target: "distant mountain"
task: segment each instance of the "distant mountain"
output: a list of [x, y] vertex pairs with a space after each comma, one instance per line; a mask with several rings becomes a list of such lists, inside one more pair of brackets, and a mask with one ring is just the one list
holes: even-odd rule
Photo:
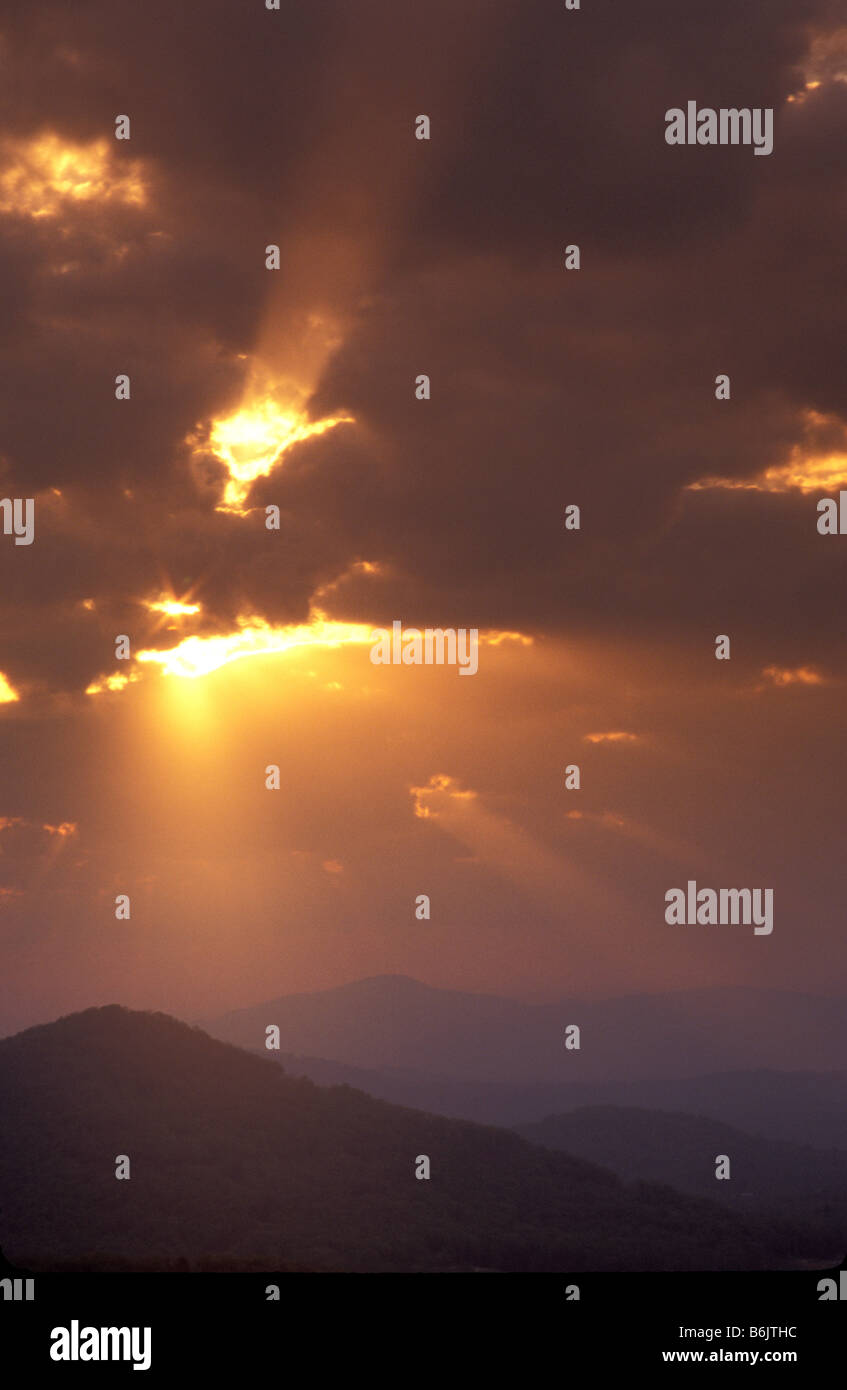
[[740, 1127], [747, 1133], [777, 1140], [847, 1150], [847, 1072], [815, 1073], [762, 1070], [638, 1082], [624, 1082], [562, 1088], [568, 1105], [554, 1108], [572, 1109], [587, 1105], [613, 1105], [654, 1110], [668, 1110], [709, 1117]]
[[[267, 1025], [279, 1026], [281, 1050], [373, 1070], [407, 1069], [452, 1081], [492, 1082], [499, 1085], [642, 1080], [764, 1068], [789, 1071], [839, 1069], [847, 1065], [847, 1008], [843, 1000], [756, 989], [703, 989], [674, 994], [630, 996], [599, 1001], [566, 999], [554, 1004], [526, 1004], [510, 999], [433, 988], [403, 976], [379, 976], [324, 991], [288, 995], [201, 1022], [212, 1035], [247, 1048], [263, 1047]], [[581, 1049], [565, 1050], [565, 1027], [575, 1023], [581, 1028]]]
[[[596, 1105], [549, 1117], [517, 1128], [528, 1139], [608, 1167], [626, 1179], [667, 1183], [678, 1189], [730, 1204], [737, 1210], [790, 1211], [793, 1220], [802, 1224], [811, 1242], [829, 1246], [838, 1255], [847, 1245], [847, 1150], [827, 1150], [753, 1137], [731, 1126], [698, 1116]], [[725, 1154], [731, 1162], [729, 1180], [715, 1179], [715, 1158]]]
[[[112, 1006], [80, 1013], [0, 1041], [0, 1242], [10, 1262], [32, 1268], [248, 1268], [334, 1270], [523, 1270], [757, 1268], [778, 1266], [793, 1259], [792, 1233], [731, 1213], [710, 1202], [645, 1185], [630, 1187], [602, 1168], [533, 1144], [516, 1134], [391, 1106], [349, 1088], [322, 1088], [162, 1014], [143, 1014]], [[414, 1168], [422, 1154], [431, 1161], [431, 1180], [417, 1181]], [[130, 1181], [114, 1177], [118, 1154], [131, 1160]]]
[[327, 1059], [272, 1052], [257, 1047], [256, 1054], [278, 1060], [291, 1076], [306, 1076], [323, 1085], [348, 1084], [393, 1103], [483, 1123], [518, 1126], [548, 1115], [592, 1105], [611, 1105], [682, 1112], [698, 1116], [707, 1115], [768, 1138], [847, 1150], [847, 1073], [752, 1071], [647, 1081], [558, 1084], [532, 1084], [459, 1081], [401, 1069], [364, 1069]]

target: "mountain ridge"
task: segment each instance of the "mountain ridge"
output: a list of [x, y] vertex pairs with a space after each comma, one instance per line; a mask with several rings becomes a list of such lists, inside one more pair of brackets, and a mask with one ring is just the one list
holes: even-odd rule
[[[716, 1204], [643, 1183], [631, 1189], [608, 1170], [530, 1143], [516, 1133], [394, 1106], [347, 1087], [323, 1088], [162, 1013], [143, 1013], [108, 1004], [0, 1040], [0, 1107], [9, 1120], [0, 1133], [0, 1243], [11, 1262], [31, 1268], [173, 1268], [188, 1260], [204, 1267], [378, 1271], [783, 1268], [795, 1255], [795, 1233], [727, 1214]], [[432, 1161], [430, 1181], [416, 1181], [414, 1168], [424, 1154]], [[122, 1154], [131, 1161], [130, 1181], [117, 1181], [114, 1164]]]
[[[529, 1004], [499, 996], [440, 989], [402, 975], [369, 977], [327, 990], [289, 994], [197, 1021], [208, 1033], [247, 1048], [263, 1046], [266, 1026], [280, 1027], [280, 1050], [366, 1069], [409, 1069], [443, 1080], [505, 1083], [534, 1082], [644, 1081], [657, 1078], [765, 1068], [788, 1072], [825, 1071], [847, 1056], [847, 1008], [840, 998], [740, 987], [708, 987], [667, 995], [634, 994], [599, 1000], [573, 1000]], [[564, 1048], [564, 1027], [576, 1023], [581, 1029], [580, 1049]]]

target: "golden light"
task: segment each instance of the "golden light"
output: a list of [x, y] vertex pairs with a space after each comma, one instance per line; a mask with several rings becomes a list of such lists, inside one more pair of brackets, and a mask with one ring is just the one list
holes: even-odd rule
[[473, 862], [482, 863], [493, 872], [513, 881], [523, 892], [543, 905], [545, 909], [561, 911], [563, 902], [569, 904], [570, 914], [567, 929], [574, 941], [589, 938], [590, 930], [583, 922], [592, 919], [599, 911], [618, 924], [631, 918], [632, 908], [608, 883], [594, 877], [583, 869], [578, 858], [560, 850], [557, 854], [507, 817], [487, 809], [483, 798], [474, 790], [463, 788], [453, 776], [435, 773], [426, 785], [409, 787], [415, 817], [457, 841]]
[[444, 812], [437, 809], [439, 804], [444, 807], [446, 798], [462, 802], [476, 799], [478, 793], [471, 789], [461, 789], [455, 778], [445, 774], [436, 774], [431, 776], [426, 786], [421, 787], [411, 786], [409, 790], [414, 799], [414, 814], [416, 818], [423, 819], [437, 818]]
[[86, 695], [95, 695], [107, 692], [120, 692], [129, 684], [138, 680], [138, 675], [134, 673], [128, 674], [116, 674], [100, 677], [86, 688]]
[[814, 34], [804, 61], [805, 77], [802, 88], [787, 96], [787, 102], [801, 104], [806, 101], [807, 94], [834, 82], [847, 83], [847, 26]]
[[61, 839], [67, 838], [76, 834], [78, 829], [77, 823], [71, 822], [65, 822], [55, 825], [30, 821], [20, 816], [9, 817], [1, 816], [0, 821], [0, 831], [15, 827], [37, 828], [46, 832], [51, 836], [57, 836]]
[[687, 485], [685, 491], [733, 490], [781, 493], [796, 491], [803, 493], [824, 492], [847, 486], [847, 425], [837, 416], [806, 408], [802, 413], [802, 429], [804, 441], [793, 446], [786, 462], [765, 469], [752, 477], [739, 479], [716, 476], [705, 477]]
[[0, 704], [19, 701], [19, 694], [13, 689], [4, 673], [0, 672]]
[[806, 60], [806, 69], [804, 86], [807, 91], [819, 88], [823, 83], [836, 82], [847, 83], [847, 26], [843, 26], [814, 34]]
[[201, 605], [184, 603], [174, 600], [162, 600], [154, 602], [148, 602], [144, 604], [150, 612], [160, 613], [169, 616], [181, 616], [197, 614], [201, 612]]
[[688, 485], [686, 491], [735, 490], [781, 493], [797, 490], [803, 493], [824, 492], [847, 486], [847, 454], [834, 453], [819, 457], [811, 457], [795, 446], [789, 463], [769, 468], [752, 479], [745, 480], [709, 477]]
[[43, 829], [52, 835], [55, 835], [61, 838], [67, 838], [76, 834], [78, 828], [76, 823], [68, 822], [63, 822], [56, 826], [44, 823]]
[[137, 654], [138, 662], [159, 664], [163, 675], [194, 679], [208, 674], [233, 661], [253, 656], [281, 653], [300, 647], [312, 646], [335, 647], [353, 643], [370, 644], [373, 630], [370, 625], [329, 621], [321, 611], [314, 611], [308, 623], [276, 627], [255, 616], [238, 618], [238, 631], [225, 635], [188, 637], [171, 649], [163, 651], [145, 650]]
[[792, 669], [770, 666], [763, 669], [762, 674], [766, 677], [775, 685], [781, 687], [789, 685], [822, 685], [826, 683], [825, 679], [821, 673], [810, 667], [801, 667]]
[[[282, 407], [273, 394], [267, 394], [227, 417], [213, 422], [206, 447], [226, 466], [229, 475], [218, 510], [246, 515], [244, 505], [252, 483], [258, 478], [268, 476], [278, 464], [282, 455], [296, 443], [322, 435], [339, 424], [354, 423], [353, 417], [341, 415], [311, 422], [300, 407]], [[196, 435], [190, 440], [197, 452], [202, 448]]]
[[84, 144], [69, 143], [51, 132], [27, 139], [3, 141], [0, 172], [0, 213], [15, 213], [37, 219], [56, 216], [68, 203], [115, 202], [136, 206], [145, 204], [147, 193], [137, 161], [125, 161], [119, 158], [113, 142], [103, 138]]
[[513, 631], [504, 630], [484, 634], [480, 634], [479, 641], [497, 647], [506, 641], [519, 643], [524, 646], [532, 646], [535, 640], [532, 636]]
[[[313, 607], [307, 623], [275, 625], [256, 615], [243, 615], [236, 618], [236, 631], [222, 634], [188, 636], [169, 649], [149, 648], [136, 653], [136, 662], [159, 667], [161, 675], [178, 677], [192, 681], [209, 674], [232, 662], [250, 657], [280, 654], [307, 647], [331, 649], [352, 645], [374, 645], [375, 638], [373, 624], [337, 621], [328, 618], [323, 608]], [[92, 695], [124, 689], [126, 685], [140, 679], [139, 670], [100, 677], [87, 688], [86, 693]], [[494, 630], [479, 633], [479, 642], [497, 646], [506, 639], [526, 644], [533, 640], [518, 633], [503, 633]], [[163, 600], [145, 605], [158, 611], [193, 611], [201, 606]], [[334, 679], [325, 686], [327, 690], [342, 691], [344, 686]], [[375, 571], [375, 566], [360, 562]]]
[[805, 457], [796, 447], [792, 452], [791, 462], [783, 467], [766, 470], [762, 478], [762, 486], [764, 491], [784, 491], [796, 489], [802, 492], [826, 491], [847, 484], [847, 455], [836, 453], [816, 458]]

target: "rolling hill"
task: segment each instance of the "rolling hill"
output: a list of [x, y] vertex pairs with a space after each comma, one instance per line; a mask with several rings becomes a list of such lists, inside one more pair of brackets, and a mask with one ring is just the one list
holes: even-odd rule
[[[832, 1249], [838, 1259], [847, 1247], [847, 1151], [827, 1150], [755, 1137], [724, 1123], [692, 1115], [609, 1106], [584, 1107], [517, 1128], [526, 1138], [608, 1167], [626, 1179], [670, 1184], [676, 1189], [720, 1201], [740, 1211], [778, 1214], [790, 1210], [793, 1222], [802, 1225], [810, 1242]], [[715, 1180], [715, 1159], [718, 1154], [730, 1157], [730, 1179]]]
[[[644, 1184], [630, 1187], [602, 1168], [531, 1143], [514, 1133], [392, 1106], [347, 1087], [323, 1088], [162, 1014], [145, 1014], [107, 1005], [0, 1040], [0, 1243], [11, 1262], [33, 1268], [243, 1268], [375, 1271], [779, 1268], [796, 1254], [793, 1233], [731, 1214], [716, 1204]], [[414, 1172], [420, 1154], [430, 1157], [431, 1179], [419, 1182]], [[117, 1155], [131, 1159], [130, 1180], [115, 1178]]]
[[306, 1076], [322, 1085], [347, 1084], [394, 1103], [482, 1123], [518, 1127], [549, 1115], [592, 1106], [605, 1106], [670, 1111], [715, 1118], [766, 1138], [847, 1150], [847, 1072], [826, 1073], [762, 1071], [718, 1073], [703, 1076], [636, 1081], [558, 1084], [476, 1082], [431, 1076], [408, 1069], [365, 1069], [328, 1059], [265, 1051], [264, 1047], [249, 1050], [278, 1061], [291, 1076]]

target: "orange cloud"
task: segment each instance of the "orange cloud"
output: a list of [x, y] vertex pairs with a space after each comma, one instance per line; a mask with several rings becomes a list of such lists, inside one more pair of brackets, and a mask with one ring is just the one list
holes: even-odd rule
[[27, 139], [4, 141], [0, 150], [0, 213], [21, 215], [36, 219], [54, 217], [74, 204], [118, 202], [129, 205], [143, 205], [148, 197], [139, 162], [122, 159], [114, 140], [103, 138], [84, 145], [65, 140], [53, 133], [43, 133]]
[[107, 692], [118, 692], [123, 690], [128, 684], [133, 683], [139, 679], [139, 675], [133, 671], [127, 674], [119, 673], [100, 677], [87, 687], [85, 693], [89, 695], [96, 695]]
[[234, 633], [218, 636], [190, 636], [168, 651], [145, 650], [138, 653], [137, 661], [159, 665], [164, 675], [194, 678], [207, 674], [232, 661], [251, 656], [285, 652], [298, 647], [313, 645], [332, 647], [351, 643], [370, 644], [372, 640], [372, 628], [366, 624], [333, 622], [318, 610], [314, 610], [308, 623], [274, 627], [258, 616], [238, 618], [238, 630]]
[[803, 427], [806, 438], [804, 443], [793, 446], [787, 462], [769, 467], [751, 478], [743, 479], [709, 476], [688, 484], [685, 491], [735, 490], [771, 493], [802, 492], [827, 492], [847, 485], [847, 429], [839, 418], [809, 410], [804, 413]]
[[534, 637], [519, 632], [507, 631], [495, 631], [488, 633], [480, 633], [479, 638], [480, 643], [497, 647], [505, 641], [514, 641], [525, 646], [533, 645]]
[[[792, 685], [819, 686], [828, 683], [827, 679], [815, 669], [810, 667], [783, 668], [773, 665], [763, 669], [762, 673], [774, 686], [781, 687]], [[763, 689], [767, 687], [761, 686], [757, 689]]]
[[[373, 646], [374, 630], [370, 624], [343, 622], [330, 619], [322, 609], [313, 608], [307, 623], [274, 626], [256, 615], [238, 617], [236, 632], [204, 636], [192, 634], [169, 649], [148, 648], [137, 653], [136, 662], [159, 667], [163, 675], [194, 679], [204, 676], [233, 661], [248, 657], [283, 653], [294, 649], [312, 646], [328, 649], [354, 644]], [[140, 678], [139, 671], [133, 670], [127, 674], [119, 673], [99, 677], [87, 687], [86, 694], [95, 695], [108, 691], [119, 691]], [[495, 631], [479, 634], [479, 642], [497, 646], [505, 640], [515, 640], [527, 645], [534, 640], [521, 634]], [[173, 604], [174, 608], [186, 613], [195, 605]], [[147, 607], [162, 612], [166, 606], [147, 603]], [[342, 685], [335, 680], [326, 689], [341, 690]], [[368, 573], [376, 567], [367, 565]]]
[[4, 817], [0, 818], [0, 831], [16, 827], [23, 827], [42, 831], [64, 838], [74, 835], [78, 829], [77, 824], [72, 822], [63, 822], [56, 826], [45, 823], [32, 822], [22, 817]]
[[847, 454], [833, 454], [815, 458], [804, 456], [798, 447], [794, 449], [791, 461], [787, 464], [769, 468], [752, 479], [744, 480], [715, 477], [708, 477], [688, 485], [687, 491], [729, 490], [752, 491], [771, 493], [784, 493], [792, 491], [809, 492], [827, 492], [847, 485]]
[[803, 101], [807, 93], [833, 82], [847, 83], [847, 25], [829, 31], [813, 35], [804, 66], [805, 81], [803, 89], [794, 95], [794, 100]]
[[414, 798], [414, 813], [417, 818], [425, 819], [439, 816], [438, 804], [446, 798], [453, 800], [465, 801], [474, 799], [478, 795], [474, 790], [462, 790], [455, 779], [445, 774], [432, 775], [426, 787], [411, 787], [410, 792]]
[[57, 871], [60, 878], [75, 867], [67, 858], [66, 843], [77, 835], [77, 823], [63, 822], [54, 825], [32, 821], [20, 816], [2, 816], [0, 820], [0, 895], [17, 897], [31, 890], [56, 881]]
[[260, 477], [267, 477], [278, 465], [282, 456], [297, 443], [322, 435], [339, 424], [355, 422], [351, 416], [340, 415], [315, 421], [309, 419], [300, 403], [282, 404], [271, 386], [259, 391], [249, 388], [247, 403], [231, 415], [215, 420], [206, 428], [200, 426], [187, 440], [195, 457], [210, 453], [224, 465], [229, 475], [217, 511], [247, 515], [244, 505], [253, 482]]
[[583, 741], [594, 744], [605, 743], [629, 743], [641, 741], [639, 736], [629, 732], [623, 731], [611, 731], [609, 732], [599, 732], [584, 735]]

